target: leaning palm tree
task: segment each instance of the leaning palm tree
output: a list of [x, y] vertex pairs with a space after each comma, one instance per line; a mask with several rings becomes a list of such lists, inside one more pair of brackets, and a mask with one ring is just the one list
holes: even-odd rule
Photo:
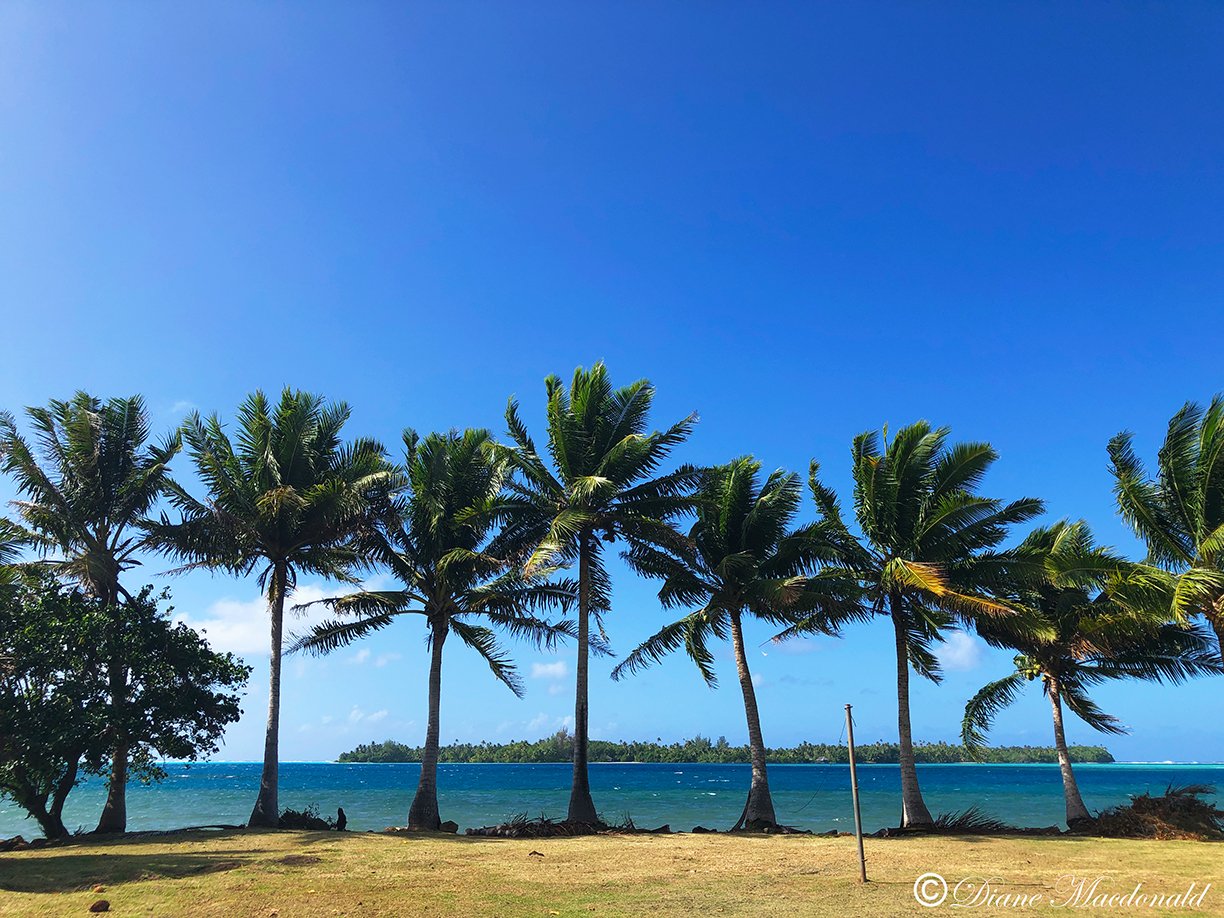
[[1149, 562], [1165, 572], [1172, 616], [1179, 620], [1201, 614], [1213, 628], [1220, 646], [1224, 649], [1224, 396], [1216, 395], [1206, 410], [1189, 402], [1170, 420], [1163, 446], [1158, 453], [1156, 478], [1151, 478], [1134, 452], [1131, 433], [1119, 433], [1108, 444], [1118, 505], [1122, 515], [1147, 545]]
[[149, 417], [140, 396], [100, 400], [80, 391], [68, 401], [52, 400], [47, 406], [26, 409], [38, 445], [33, 448], [19, 432], [11, 415], [0, 413], [0, 467], [14, 477], [21, 498], [14, 503], [25, 530], [23, 537], [44, 555], [44, 562], [64, 578], [77, 583], [106, 609], [113, 622], [114, 647], [106, 653], [111, 712], [109, 732], [113, 741], [107, 797], [96, 831], [106, 833], [125, 831], [129, 747], [122, 727], [129, 675], [119, 646], [124, 604], [133, 601], [120, 582], [121, 574], [137, 565], [144, 538], [140, 529], [151, 509], [169, 485], [169, 462], [182, 446], [176, 432], [157, 445], [149, 444]]
[[[975, 493], [997, 454], [989, 444], [968, 442], [948, 445], [948, 428], [933, 429], [923, 420], [900, 430], [890, 442], [872, 432], [859, 435], [853, 442], [854, 512], [863, 538], [856, 538], [844, 523], [836, 495], [818, 481], [818, 466], [813, 463], [809, 482], [838, 566], [862, 586], [861, 616], [886, 616], [893, 628], [896, 654], [900, 775], [902, 787], [902, 827], [928, 827], [934, 823], [920, 791], [913, 750], [909, 693], [909, 670], [938, 683], [941, 677], [934, 646], [951, 625], [970, 625], [981, 617], [1013, 614], [1010, 608], [988, 595], [1002, 559], [992, 551], [1005, 538], [1009, 526], [1031, 519], [1042, 511], [1041, 501], [1028, 498], [1006, 503]], [[779, 636], [801, 633], [810, 624], [802, 623]], [[811, 624], [822, 625], [819, 616]]]
[[751, 781], [745, 807], [732, 831], [746, 828], [753, 831], [778, 828], [766, 770], [766, 753], [755, 691], [744, 645], [742, 618], [750, 616], [777, 626], [788, 626], [822, 612], [827, 620], [846, 609], [854, 610], [854, 585], [815, 573], [825, 541], [819, 537], [820, 523], [791, 529], [801, 501], [799, 476], [779, 470], [760, 482], [761, 463], [747, 456], [708, 471], [696, 494], [697, 518], [686, 540], [664, 549], [642, 544], [632, 546], [625, 557], [638, 573], [664, 580], [658, 595], [665, 608], [701, 606], [666, 627], [638, 647], [612, 671], [614, 680], [647, 667], [682, 645], [710, 687], [717, 685], [709, 639], [731, 639], [746, 715], [752, 766]]
[[1051, 706], [1055, 742], [1064, 788], [1067, 824], [1073, 828], [1091, 819], [1075, 779], [1064, 730], [1063, 704], [1095, 730], [1115, 734], [1126, 732], [1118, 719], [1101, 711], [1088, 694], [1089, 688], [1111, 679], [1132, 679], [1177, 683], [1194, 676], [1223, 671], [1209, 632], [1169, 622], [1167, 609], [1136, 601], [1149, 594], [1143, 572], [1094, 542], [1085, 522], [1063, 523], [1035, 530], [1017, 549], [1016, 556], [1035, 563], [1018, 581], [1013, 599], [1022, 615], [981, 620], [978, 632], [991, 643], [1019, 650], [1013, 674], [984, 686], [966, 705], [961, 739], [970, 751], [979, 750], [998, 712], [1013, 702], [1030, 682], [1039, 680]]
[[689, 492], [699, 473], [688, 465], [668, 474], [656, 474], [671, 450], [688, 436], [697, 418], [693, 414], [664, 431], [645, 432], [655, 390], [646, 379], [614, 390], [603, 362], [588, 370], [576, 369], [568, 391], [557, 375], [546, 378], [548, 446], [555, 472], [541, 458], [519, 415], [516, 401], [511, 399], [505, 416], [514, 446], [507, 451], [507, 459], [517, 473], [509, 485], [518, 521], [507, 529], [508, 538], [537, 545], [525, 567], [578, 562], [577, 648], [572, 787], [567, 819], [572, 823], [595, 824], [600, 821], [590, 793], [588, 770], [588, 664], [591, 647], [590, 621], [593, 616], [603, 638], [602, 615], [610, 610], [610, 582], [603, 560], [603, 544], [622, 537], [630, 544], [668, 542], [678, 537], [667, 521], [690, 508]]
[[399, 580], [403, 587], [395, 590], [363, 591], [322, 601], [341, 617], [321, 623], [295, 642], [290, 652], [303, 650], [324, 655], [391, 624], [403, 615], [423, 616], [431, 658], [428, 679], [428, 721], [417, 790], [408, 814], [409, 828], [436, 830], [441, 826], [437, 793], [441, 675], [444, 643], [451, 632], [485, 659], [496, 678], [521, 697], [522, 686], [513, 663], [496, 641], [496, 628], [548, 648], [573, 631], [572, 621], [550, 622], [536, 613], [571, 601], [574, 586], [566, 581], [548, 582], [546, 569], [525, 578], [510, 549], [496, 538], [503, 505], [505, 461], [495, 457], [489, 432], [470, 429], [462, 433], [432, 434], [420, 442], [413, 431], [404, 432], [406, 491], [398, 497], [392, 523], [372, 534], [367, 544], [373, 557]]
[[364, 560], [356, 549], [356, 540], [367, 532], [396, 477], [380, 443], [366, 438], [344, 445], [339, 437], [351, 410], [343, 403], [327, 405], [322, 397], [286, 389], [274, 408], [261, 391], [250, 396], [238, 409], [237, 443], [232, 442], [215, 414], [206, 421], [194, 412], [183, 425], [183, 435], [208, 496], [199, 500], [176, 484], [168, 496], [181, 515], [176, 522], [165, 516], [148, 526], [149, 542], [184, 563], [179, 571], [201, 568], [226, 571], [242, 577], [258, 572], [258, 584], [266, 596], [271, 620], [270, 692], [261, 786], [248, 824], [275, 827], [279, 821], [277, 786], [282, 639], [285, 601], [302, 572], [352, 583]]

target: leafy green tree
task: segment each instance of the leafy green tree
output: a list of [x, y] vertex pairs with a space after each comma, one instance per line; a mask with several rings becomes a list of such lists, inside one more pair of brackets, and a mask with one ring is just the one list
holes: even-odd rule
[[1147, 544], [1149, 562], [1167, 573], [1165, 586], [1172, 614], [1179, 620], [1201, 614], [1214, 630], [1220, 646], [1224, 648], [1224, 396], [1216, 395], [1206, 410], [1189, 401], [1170, 421], [1164, 442], [1158, 454], [1156, 476], [1152, 479], [1134, 452], [1131, 433], [1118, 433], [1108, 445], [1120, 513]]
[[696, 494], [697, 519], [685, 540], [666, 548], [636, 543], [626, 557], [637, 573], [664, 581], [658, 595], [665, 609], [700, 607], [669, 625], [644, 642], [613, 670], [613, 679], [644, 668], [683, 646], [709, 686], [717, 685], [709, 640], [731, 638], [746, 715], [752, 768], [748, 799], [734, 829], [759, 830], [778, 826], [768, 784], [765, 747], [755, 691], [744, 644], [742, 619], [747, 615], [780, 627], [809, 619], [817, 609], [834, 619], [840, 610], [856, 609], [854, 585], [839, 577], [813, 576], [825, 541], [817, 536], [821, 523], [792, 529], [802, 497], [798, 475], [777, 470], [760, 482], [761, 464], [748, 456], [709, 471]]
[[68, 835], [62, 817], [65, 800], [79, 780], [82, 768], [99, 770], [105, 754], [108, 698], [103, 648], [108, 635], [108, 618], [81, 590], [64, 588], [50, 573], [36, 571], [0, 589], [0, 689], [0, 795], [9, 797], [35, 819], [48, 839]]
[[169, 484], [169, 462], [181, 447], [176, 433], [157, 445], [149, 445], [149, 418], [140, 396], [102, 401], [80, 391], [70, 401], [51, 401], [47, 406], [26, 409], [37, 445], [34, 449], [19, 432], [12, 416], [0, 413], [0, 454], [4, 471], [12, 475], [21, 498], [14, 503], [30, 541], [48, 557], [46, 563], [102, 603], [111, 619], [111, 632], [105, 643], [112, 712], [106, 728], [113, 749], [107, 799], [96, 831], [121, 832], [126, 829], [127, 738], [122, 731], [128, 683], [127, 664], [119, 652], [119, 635], [132, 598], [120, 583], [121, 574], [138, 564], [143, 541], [141, 527]]
[[[938, 683], [941, 674], [933, 648], [947, 628], [1013, 612], [989, 595], [1003, 561], [993, 550], [1004, 540], [1009, 526], [1031, 519], [1042, 511], [1041, 501], [1029, 498], [1006, 503], [975, 493], [997, 454], [988, 443], [946, 443], [951, 431], [921, 421], [899, 430], [891, 441], [872, 432], [860, 434], [853, 442], [854, 513], [863, 538], [855, 538], [844, 522], [836, 495], [818, 481], [818, 466], [813, 462], [810, 483], [836, 565], [856, 580], [863, 589], [860, 611], [863, 617], [885, 616], [893, 626], [897, 666], [898, 722], [902, 792], [902, 827], [928, 827], [934, 823], [921, 794], [915, 766], [910, 714], [909, 670]], [[802, 632], [804, 624], [788, 633]]]
[[646, 379], [614, 390], [603, 362], [588, 370], [577, 369], [568, 390], [557, 375], [546, 378], [548, 448], [553, 470], [541, 458], [519, 415], [516, 401], [511, 400], [505, 416], [514, 445], [506, 455], [518, 474], [509, 484], [515, 523], [507, 526], [506, 538], [535, 545], [527, 569], [553, 563], [578, 564], [578, 620], [572, 787], [567, 817], [570, 822], [592, 824], [600, 821], [590, 791], [588, 771], [589, 714], [588, 703], [588, 667], [591, 648], [590, 623], [592, 616], [603, 638], [602, 616], [610, 610], [611, 584], [604, 563], [604, 544], [622, 538], [630, 544], [668, 544], [679, 537], [667, 522], [691, 508], [689, 493], [700, 473], [689, 465], [661, 475], [658, 470], [673, 448], [686, 439], [697, 419], [694, 414], [665, 430], [645, 433], [655, 390]]
[[[83, 773], [103, 774], [112, 751], [108, 732], [114, 713], [109, 701], [108, 653], [116, 639], [112, 611], [102, 600], [62, 586], [54, 577], [36, 570], [0, 590], [0, 653], [8, 663], [0, 673], [0, 793], [10, 797], [36, 819], [48, 839], [68, 834], [62, 818], [64, 803]], [[152, 588], [148, 586], [127, 603], [118, 639], [127, 666], [128, 694], [122, 713], [133, 775], [148, 781], [165, 776], [157, 764], [160, 758], [192, 760], [215, 751], [225, 727], [240, 717], [239, 695], [250, 670], [229, 654], [215, 654], [194, 630], [170, 620], [171, 609], [161, 609]]]
[[380, 443], [364, 438], [345, 444], [339, 437], [351, 410], [343, 403], [327, 405], [322, 397], [286, 388], [274, 407], [261, 391], [252, 395], [239, 407], [237, 439], [233, 443], [215, 414], [206, 420], [193, 413], [184, 424], [183, 435], [199, 476], [209, 494], [202, 500], [175, 484], [168, 495], [182, 516], [176, 522], [165, 516], [148, 526], [150, 542], [184, 563], [181, 569], [206, 568], [246, 576], [255, 573], [268, 604], [271, 628], [269, 708], [260, 789], [248, 824], [275, 827], [278, 823], [278, 747], [284, 602], [303, 572], [349, 583], [365, 561], [357, 549], [357, 539], [370, 530], [396, 478]]
[[1143, 573], [1109, 550], [1095, 545], [1086, 523], [1062, 523], [1036, 530], [1017, 548], [1016, 555], [1034, 561], [1035, 576], [1025, 574], [1011, 599], [1022, 615], [981, 619], [978, 632], [991, 643], [1019, 650], [1013, 673], [982, 688], [966, 706], [961, 739], [970, 750], [979, 750], [997, 713], [1013, 702], [1030, 682], [1040, 680], [1051, 707], [1056, 748], [1064, 786], [1067, 824], [1073, 827], [1092, 819], [1077, 786], [1064, 731], [1063, 704], [1093, 729], [1114, 734], [1126, 732], [1118, 719], [1101, 711], [1089, 695], [1089, 688], [1109, 680], [1130, 679], [1177, 683], [1194, 676], [1222, 672], [1221, 665], [1208, 632], [1169, 623], [1167, 610], [1136, 601], [1147, 592], [1142, 583]]
[[507, 464], [496, 456], [488, 431], [470, 429], [463, 433], [434, 433], [419, 442], [415, 432], [405, 431], [407, 489], [397, 499], [392, 525], [371, 535], [368, 545], [373, 557], [402, 583], [397, 590], [363, 591], [323, 601], [342, 617], [320, 623], [290, 649], [328, 653], [387, 626], [405, 614], [423, 616], [431, 655], [428, 679], [428, 720], [417, 791], [407, 818], [410, 828], [437, 829], [441, 824], [437, 795], [441, 678], [444, 644], [451, 633], [485, 659], [496, 678], [521, 697], [522, 687], [512, 660], [498, 645], [495, 628], [550, 648], [562, 637], [573, 633], [572, 622], [551, 623], [536, 613], [570, 602], [574, 591], [570, 582], [548, 583], [546, 568], [525, 576], [497, 542], [498, 521], [506, 509], [502, 498]]

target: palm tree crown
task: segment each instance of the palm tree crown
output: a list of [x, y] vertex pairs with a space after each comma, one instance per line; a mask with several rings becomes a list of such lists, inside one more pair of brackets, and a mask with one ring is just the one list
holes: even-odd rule
[[169, 492], [172, 505], [181, 512], [181, 519], [173, 521], [164, 514], [150, 529], [152, 542], [184, 563], [180, 570], [198, 568], [225, 570], [242, 577], [257, 572], [262, 589], [282, 564], [286, 578], [283, 589], [292, 591], [299, 573], [350, 581], [353, 569], [363, 563], [353, 538], [366, 530], [375, 499], [386, 494], [395, 479], [381, 443], [365, 437], [344, 445], [339, 435], [351, 412], [346, 403], [326, 404], [321, 396], [285, 389], [275, 410], [261, 391], [253, 394], [239, 407], [237, 440], [233, 443], [215, 414], [205, 420], [194, 412], [183, 425], [183, 436], [208, 496], [199, 500], [178, 484]]
[[142, 545], [141, 524], [169, 484], [169, 462], [182, 446], [176, 433], [159, 444], [150, 446], [148, 413], [140, 396], [100, 400], [80, 391], [67, 401], [53, 400], [45, 407], [28, 408], [27, 415], [36, 437], [37, 448], [33, 448], [18, 431], [11, 415], [0, 413], [0, 452], [3, 470], [13, 476], [21, 496], [14, 504], [31, 540], [42, 552], [60, 555], [51, 562], [62, 576], [77, 583], [106, 604], [121, 599], [120, 574], [139, 563], [136, 556]]
[[1172, 614], [1179, 620], [1198, 613], [1204, 616], [1214, 629], [1220, 644], [1224, 648], [1224, 396], [1216, 395], [1206, 410], [1189, 402], [1170, 420], [1164, 442], [1158, 454], [1156, 478], [1150, 478], [1134, 451], [1131, 433], [1119, 433], [1108, 445], [1118, 505], [1122, 515], [1147, 544], [1149, 562], [1170, 573], [1166, 583]]

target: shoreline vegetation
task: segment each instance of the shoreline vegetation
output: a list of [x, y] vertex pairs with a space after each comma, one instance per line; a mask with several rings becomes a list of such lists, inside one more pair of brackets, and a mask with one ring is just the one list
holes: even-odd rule
[[[589, 762], [594, 763], [751, 764], [750, 747], [730, 744], [723, 736], [714, 741], [701, 735], [675, 743], [589, 741]], [[451, 744], [439, 747], [437, 762], [452, 764], [475, 763], [525, 764], [572, 762], [572, 735], [563, 730], [538, 741], [520, 740], [502, 744], [488, 742]], [[970, 751], [958, 744], [918, 742], [914, 746], [915, 761], [920, 764], [1057, 764], [1059, 760], [1055, 747], [1006, 746]], [[370, 763], [416, 763], [422, 761], [425, 749], [388, 739], [381, 742], [364, 743], [336, 758], [339, 764]], [[769, 764], [847, 764], [848, 755], [846, 746], [805, 742], [793, 747], [768, 748], [765, 753]], [[856, 760], [861, 764], [899, 764], [900, 752], [898, 743], [876, 742], [856, 745]], [[1070, 746], [1068, 750], [1073, 763], [1110, 764], [1117, 761], [1104, 746]]]

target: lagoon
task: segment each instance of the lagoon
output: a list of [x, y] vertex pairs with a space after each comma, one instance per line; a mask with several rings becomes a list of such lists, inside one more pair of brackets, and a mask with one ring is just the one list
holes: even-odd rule
[[[746, 764], [660, 764], [592, 763], [591, 782], [595, 801], [606, 821], [619, 822], [629, 815], [640, 828], [670, 824], [673, 830], [688, 831], [696, 825], [724, 829], [733, 824], [741, 811], [751, 772]], [[976, 806], [986, 814], [1018, 826], [1061, 825], [1064, 813], [1061, 782], [1057, 765], [999, 765], [953, 764], [917, 766], [929, 808], [936, 814]], [[572, 766], [566, 763], [538, 764], [440, 764], [439, 796], [442, 818], [456, 821], [461, 829], [498, 823], [518, 814], [564, 818]], [[280, 804], [297, 809], [316, 804], [322, 815], [332, 815], [343, 805], [353, 830], [376, 830], [405, 823], [420, 767], [416, 764], [281, 763]], [[158, 785], [131, 784], [128, 797], [128, 830], [161, 830], [193, 825], [245, 823], [259, 782], [260, 763], [167, 764], [168, 777]], [[802, 829], [852, 831], [853, 822], [847, 765], [771, 765], [769, 775], [779, 821]], [[1076, 765], [1083, 797], [1092, 811], [1127, 802], [1130, 794], [1162, 792], [1169, 784], [1224, 784], [1224, 764], [1126, 764]], [[896, 764], [859, 766], [864, 828], [871, 831], [899, 823], [899, 773]], [[92, 777], [71, 793], [64, 818], [69, 830], [93, 828], [105, 796], [104, 782]], [[0, 837], [38, 835], [37, 825], [9, 800], [0, 800]]]

